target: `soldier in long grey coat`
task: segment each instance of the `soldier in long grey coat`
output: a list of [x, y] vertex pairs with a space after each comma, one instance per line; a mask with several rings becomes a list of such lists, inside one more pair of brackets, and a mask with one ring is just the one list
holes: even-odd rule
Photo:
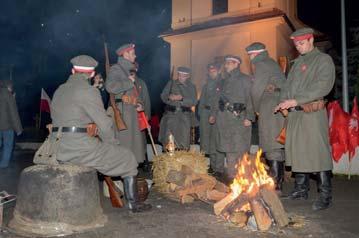
[[217, 127], [213, 124], [209, 124], [209, 119], [211, 115], [211, 107], [214, 103], [216, 92], [217, 94], [218, 85], [221, 79], [219, 72], [220, 68], [220, 65], [212, 63], [207, 66], [208, 74], [208, 79], [205, 85], [203, 86], [200, 99], [198, 108], [200, 117], [200, 145], [201, 149], [204, 153], [209, 155], [210, 159], [210, 167], [215, 174], [219, 177], [222, 176], [224, 168], [224, 162], [225, 154], [217, 150], [216, 140], [218, 132]]
[[[105, 175], [112, 176], [120, 176], [124, 179], [125, 194], [128, 201], [128, 207], [134, 212], [138, 212], [150, 209], [150, 205], [143, 204], [138, 201], [136, 177], [137, 173], [137, 162], [132, 152], [119, 144], [115, 138], [112, 120], [106, 114], [100, 94], [97, 88], [90, 85], [89, 79], [95, 75], [95, 68], [98, 63], [90, 56], [82, 55], [74, 58], [70, 61], [73, 65], [72, 74], [67, 81], [58, 88], [54, 95], [51, 106], [51, 114], [53, 127], [50, 139], [55, 142], [59, 129], [62, 130], [57, 153], [57, 160], [94, 168]], [[91, 123], [96, 123], [98, 130], [98, 135], [99, 139], [88, 135], [85, 128]]]
[[321, 52], [313, 45], [314, 39], [313, 34], [313, 30], [309, 28], [303, 28], [294, 32], [291, 36], [300, 55], [295, 61], [289, 73], [286, 87], [282, 92], [281, 96], [283, 100], [274, 110], [289, 110], [285, 148], [287, 165], [292, 167], [292, 171], [295, 172], [295, 186], [293, 192], [288, 196], [292, 199], [308, 199], [309, 177], [310, 173], [316, 173], [319, 193], [319, 197], [312, 206], [313, 210], [319, 210], [329, 208], [332, 199], [331, 188], [331, 171], [333, 167], [331, 157], [329, 144], [327, 111], [322, 100], [332, 89], [335, 79], [335, 69], [334, 64], [330, 56]]
[[221, 85], [219, 89], [218, 98], [211, 111], [210, 123], [216, 123], [219, 133], [217, 145], [217, 150], [226, 153], [227, 168], [225, 169], [226, 179], [231, 183], [237, 172], [235, 168], [237, 161], [241, 159], [244, 154], [250, 150], [252, 121], [256, 120], [255, 119], [254, 113], [250, 96], [250, 92], [252, 84], [250, 77], [240, 71], [241, 59], [237, 56], [229, 55], [225, 57], [225, 69], [229, 75], [221, 81]]
[[167, 145], [169, 136], [171, 133], [174, 137], [177, 149], [188, 150], [190, 146], [190, 132], [192, 120], [192, 112], [191, 107], [195, 106], [197, 102], [197, 94], [195, 86], [190, 80], [190, 69], [186, 67], [179, 67], [177, 71], [178, 73], [178, 79], [176, 80], [171, 79], [167, 84], [161, 94], [162, 101], [166, 104], [165, 113], [161, 120], [160, 127], [159, 140], [163, 145]]
[[280, 91], [285, 82], [285, 77], [278, 64], [273, 59], [269, 57], [268, 53], [264, 44], [259, 42], [255, 42], [248, 46], [246, 50], [254, 67], [254, 80], [251, 92], [253, 107], [258, 116], [259, 138], [259, 146], [263, 151], [268, 163], [270, 167], [270, 174], [274, 179], [276, 186], [276, 190], [280, 192], [282, 189], [282, 184], [284, 180], [284, 163], [285, 159], [284, 150], [284, 146], [276, 141], [278, 135], [284, 124], [284, 118], [280, 113], [274, 114], [273, 110], [279, 102], [280, 98]]
[[116, 129], [115, 134], [121, 145], [131, 150], [134, 154], [138, 163], [142, 163], [145, 158], [145, 149], [143, 135], [139, 128], [138, 119], [138, 112], [144, 110], [144, 104], [139, 99], [139, 89], [134, 75], [131, 75], [130, 71], [133, 70], [136, 56], [135, 53], [135, 44], [125, 44], [119, 48], [116, 52], [118, 56], [118, 62], [110, 68], [109, 74], [107, 77], [105, 85], [107, 91], [115, 95], [116, 104], [122, 115], [122, 117], [127, 127], [127, 129], [120, 131]]
[[[144, 112], [148, 121], [151, 119], [151, 104], [150, 97], [147, 85], [145, 81], [139, 77], [137, 73], [139, 68], [139, 65], [136, 61], [134, 65], [134, 69], [133, 73], [135, 74], [135, 83], [138, 89], [139, 93], [139, 100], [143, 105]], [[140, 167], [142, 166], [143, 170], [148, 172], [150, 171], [148, 158], [147, 155], [147, 138], [146, 133], [149, 133], [145, 130], [142, 130], [142, 132], [144, 143], [143, 142], [145, 154], [145, 159], [141, 165], [140, 163]]]

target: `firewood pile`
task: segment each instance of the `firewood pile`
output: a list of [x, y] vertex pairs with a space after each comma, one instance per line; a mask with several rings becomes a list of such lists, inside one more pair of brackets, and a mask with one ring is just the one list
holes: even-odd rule
[[153, 164], [153, 179], [155, 184], [155, 188], [160, 192], [172, 199], [180, 201], [182, 203], [190, 203], [197, 199], [204, 201], [218, 201], [224, 198], [229, 193], [229, 188], [215, 179], [215, 178], [207, 174], [208, 166], [208, 161], [203, 154], [195, 152], [175, 152], [172, 156], [165, 154], [155, 157]]
[[289, 222], [288, 217], [278, 196], [274, 188], [274, 181], [267, 173], [264, 165], [261, 161], [261, 150], [255, 155], [245, 155], [237, 166], [237, 173], [236, 177], [231, 185], [231, 192], [222, 199], [214, 204], [214, 213], [223, 218], [234, 223], [240, 227], [248, 226], [249, 220], [255, 220], [256, 228], [261, 231], [267, 231], [274, 225], [281, 227], [286, 226]]

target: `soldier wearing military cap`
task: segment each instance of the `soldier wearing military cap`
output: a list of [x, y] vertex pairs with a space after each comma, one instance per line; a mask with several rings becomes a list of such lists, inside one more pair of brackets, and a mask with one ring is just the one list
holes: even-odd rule
[[118, 138], [121, 144], [132, 151], [135, 155], [137, 162], [142, 163], [145, 159], [145, 153], [143, 135], [139, 128], [138, 117], [138, 112], [143, 111], [144, 109], [144, 103], [140, 98], [141, 89], [136, 81], [136, 76], [130, 71], [134, 70], [134, 65], [136, 57], [134, 44], [125, 44], [116, 50], [118, 57], [117, 63], [112, 66], [107, 77], [105, 85], [107, 91], [115, 96], [116, 105], [120, 111], [127, 128], [124, 130], [115, 130], [116, 138]]
[[174, 136], [177, 149], [188, 150], [190, 146], [190, 132], [192, 120], [192, 112], [191, 108], [197, 104], [197, 94], [195, 86], [190, 80], [190, 69], [182, 66], [177, 68], [177, 79], [171, 79], [162, 91], [161, 96], [162, 101], [166, 104], [165, 109], [165, 113], [161, 120], [160, 126], [159, 141], [164, 145], [168, 144], [168, 140], [170, 133]]
[[227, 55], [225, 58], [225, 69], [229, 76], [222, 80], [217, 94], [216, 100], [211, 109], [210, 123], [216, 124], [219, 132], [218, 138], [217, 149], [218, 150], [225, 153], [226, 155], [227, 166], [225, 170], [225, 175], [228, 182], [232, 181], [236, 174], [236, 170], [235, 166], [245, 153], [249, 151], [251, 140], [251, 128], [252, 122], [255, 118], [250, 95], [250, 91], [252, 84], [250, 77], [240, 71], [240, 67], [241, 61], [240, 57], [232, 55]]
[[258, 114], [259, 146], [263, 151], [268, 163], [270, 167], [270, 174], [273, 178], [275, 182], [277, 191], [280, 192], [282, 189], [282, 184], [284, 180], [284, 163], [285, 159], [284, 152], [284, 146], [276, 141], [278, 135], [283, 126], [284, 118], [281, 114], [274, 114], [273, 109], [279, 102], [280, 91], [285, 82], [285, 76], [277, 63], [273, 59], [269, 57], [268, 53], [264, 44], [259, 42], [255, 42], [248, 46], [246, 50], [254, 67], [254, 81], [251, 91], [251, 95], [254, 111]]
[[325, 109], [324, 97], [329, 94], [333, 86], [335, 79], [335, 69], [333, 61], [330, 56], [319, 51], [314, 45], [313, 29], [309, 28], [305, 28], [295, 31], [290, 37], [294, 44], [300, 55], [295, 61], [289, 73], [286, 85], [281, 94], [282, 101], [274, 110], [289, 111], [285, 145], [286, 159], [286, 164], [291, 167], [295, 175], [295, 186], [289, 198], [294, 199], [307, 199], [309, 187], [309, 175], [313, 172], [317, 177], [319, 197], [312, 206], [313, 210], [319, 210], [329, 208], [332, 199], [331, 186], [331, 171], [333, 167], [331, 157], [328, 134], [328, 121], [327, 112]]
[[[141, 78], [138, 75], [139, 65], [136, 61], [134, 64], [133, 70], [131, 70], [131, 74], [133, 74], [135, 78], [135, 84], [139, 92], [138, 99], [143, 105], [144, 112], [148, 121], [149, 120], [151, 119], [151, 104], [150, 97], [147, 85], [145, 81]], [[142, 130], [143, 139], [144, 143], [143, 143], [145, 154], [145, 158], [143, 162], [140, 166], [146, 171], [149, 172], [149, 162], [147, 156], [146, 149], [147, 151], [147, 143], [146, 130]]]
[[211, 63], [207, 65], [208, 79], [206, 83], [202, 88], [201, 95], [198, 108], [200, 117], [200, 146], [202, 151], [210, 157], [210, 167], [214, 174], [219, 177], [223, 174], [224, 168], [224, 160], [225, 154], [216, 150], [216, 140], [218, 132], [217, 127], [213, 124], [209, 124], [209, 118], [211, 114], [211, 105], [213, 105], [215, 97], [214, 96], [217, 92], [216, 90], [221, 79], [220, 72], [220, 65], [215, 63]]
[[[55, 91], [51, 105], [52, 131], [50, 139], [53, 143], [56, 139], [59, 132], [62, 132], [59, 143], [59, 149], [57, 155], [57, 160], [94, 168], [106, 176], [122, 176], [125, 186], [125, 194], [128, 201], [128, 207], [134, 212], [138, 212], [149, 209], [149, 205], [141, 203], [138, 200], [136, 183], [134, 183], [137, 173], [137, 163], [134, 155], [131, 151], [120, 145], [115, 138], [112, 120], [106, 114], [100, 94], [98, 90], [90, 84], [90, 80], [95, 74], [95, 69], [98, 64], [96, 60], [89, 56], [85, 55], [81, 55], [72, 59], [71, 62], [73, 64], [72, 73], [68, 80]], [[87, 134], [87, 126], [92, 123], [96, 123], [100, 140]]]

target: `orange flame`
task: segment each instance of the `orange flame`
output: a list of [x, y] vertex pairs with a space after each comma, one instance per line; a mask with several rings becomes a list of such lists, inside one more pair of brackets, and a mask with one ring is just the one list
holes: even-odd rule
[[259, 150], [256, 155], [255, 159], [246, 154], [243, 157], [236, 166], [237, 174], [233, 182], [230, 186], [233, 194], [233, 198], [239, 197], [242, 193], [246, 193], [250, 196], [254, 196], [259, 190], [260, 186], [268, 186], [274, 189], [274, 182], [272, 178], [267, 174], [264, 163], [261, 162], [261, 158], [262, 150]]

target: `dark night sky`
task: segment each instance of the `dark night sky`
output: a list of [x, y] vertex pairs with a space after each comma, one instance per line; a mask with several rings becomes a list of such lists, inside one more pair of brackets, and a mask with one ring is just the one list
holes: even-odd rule
[[[157, 36], [162, 32], [170, 27], [171, 15], [171, 0], [60, 0], [55, 1], [33, 0], [2, 0], [0, 14], [0, 69], [0, 77], [4, 78], [8, 73], [6, 65], [13, 65], [14, 79], [19, 107], [23, 118], [27, 118], [25, 125], [34, 124], [31, 118], [38, 109], [39, 100], [41, 87], [45, 88], [51, 96], [54, 90], [67, 79], [71, 66], [68, 60], [79, 54], [88, 54], [100, 61], [99, 71], [103, 71], [103, 35], [108, 42], [111, 55], [111, 62], [115, 62], [116, 58], [114, 50], [123, 43], [132, 42], [137, 45], [137, 53], [140, 66], [140, 75], [148, 84], [152, 97], [152, 101], [155, 105], [159, 104], [159, 95], [169, 75], [169, 46]], [[314, 0], [298, 0], [298, 13], [303, 22], [329, 35], [333, 40], [335, 48], [340, 49], [340, 1]], [[348, 26], [358, 25], [358, 18], [355, 12], [359, 5], [356, 0], [347, 0]]]

